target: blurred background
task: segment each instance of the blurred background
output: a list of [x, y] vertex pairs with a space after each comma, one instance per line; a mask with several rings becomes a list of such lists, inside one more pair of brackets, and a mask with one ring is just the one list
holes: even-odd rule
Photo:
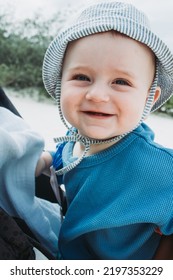
[[[71, 14], [77, 12], [82, 6], [95, 1], [79, 0], [81, 1], [69, 0], [0, 0], [0, 86], [11, 91], [16, 91], [20, 94], [23, 95], [28, 93], [35, 96], [40, 100], [47, 97], [42, 81], [42, 64], [45, 51], [52, 39], [57, 33]], [[145, 12], [148, 16], [154, 31], [165, 41], [173, 52], [173, 0], [147, 0], [143, 1], [139, 0], [133, 0], [129, 1], [125, 0], [124, 2], [130, 2]], [[173, 97], [158, 111], [173, 116]], [[96, 0], [95, 2], [100, 2]]]

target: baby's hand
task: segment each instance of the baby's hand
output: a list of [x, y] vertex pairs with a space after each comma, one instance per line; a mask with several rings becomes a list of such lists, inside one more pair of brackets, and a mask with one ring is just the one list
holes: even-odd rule
[[35, 176], [37, 177], [38, 176], [42, 174], [40, 173], [43, 173], [49, 176], [50, 176], [50, 167], [52, 164], [52, 159], [53, 161], [51, 154], [48, 152], [44, 151], [41, 156], [39, 160], [38, 161], [35, 172]]

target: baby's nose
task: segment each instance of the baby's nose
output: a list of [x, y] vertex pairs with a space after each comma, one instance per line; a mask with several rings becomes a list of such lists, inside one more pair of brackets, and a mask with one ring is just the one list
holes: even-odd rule
[[100, 85], [101, 86], [93, 86], [89, 88], [86, 94], [86, 99], [91, 101], [98, 102], [108, 102], [110, 98], [109, 96], [109, 92], [108, 87], [107, 89], [105, 85], [105, 87]]

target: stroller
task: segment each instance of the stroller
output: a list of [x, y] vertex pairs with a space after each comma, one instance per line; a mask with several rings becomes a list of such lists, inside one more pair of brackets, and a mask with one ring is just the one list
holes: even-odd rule
[[[43, 246], [45, 245], [39, 242], [25, 221], [17, 217], [13, 217], [6, 213], [4, 209], [0, 208], [0, 259], [16, 259], [20, 260], [29, 259], [46, 259], [53, 260], [56, 258]], [[44, 199], [54, 203], [58, 203], [53, 191], [50, 186], [50, 181], [48, 177], [44, 175], [40, 175], [36, 180], [36, 196]], [[169, 236], [163, 236], [162, 234], [161, 240], [155, 255], [154, 259], [161, 260], [173, 260], [173, 235]], [[2, 88], [0, 88], [0, 106], [8, 109], [15, 114], [21, 118], [20, 114], [6, 95]], [[62, 208], [66, 207], [65, 202], [64, 201], [64, 207]]]

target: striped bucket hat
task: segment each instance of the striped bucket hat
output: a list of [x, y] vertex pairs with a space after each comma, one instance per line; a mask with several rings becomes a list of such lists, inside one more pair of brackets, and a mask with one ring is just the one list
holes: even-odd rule
[[[164, 42], [155, 34], [151, 31], [148, 19], [142, 12], [138, 10], [132, 5], [126, 3], [105, 1], [89, 5], [89, 6], [84, 9], [70, 21], [65, 26], [51, 43], [46, 52], [43, 64], [43, 82], [48, 93], [54, 98], [55, 98], [58, 104], [60, 116], [65, 125], [69, 128], [62, 114], [60, 105], [61, 99], [61, 75], [63, 59], [68, 43], [77, 39], [93, 34], [114, 30], [123, 34], [148, 46], [152, 50], [156, 57], [156, 70], [154, 82], [150, 90], [150, 94], [143, 112], [140, 122], [141, 123], [149, 112], [154, 111], [164, 104], [171, 96], [173, 92], [173, 56]], [[153, 106], [153, 100], [156, 86], [161, 86], [161, 96]], [[106, 141], [97, 140], [93, 143], [102, 143]], [[79, 142], [79, 134], [76, 138]], [[94, 141], [89, 140], [90, 144]], [[115, 136], [114, 140], [118, 140]], [[120, 139], [123, 135], [119, 136]]]

